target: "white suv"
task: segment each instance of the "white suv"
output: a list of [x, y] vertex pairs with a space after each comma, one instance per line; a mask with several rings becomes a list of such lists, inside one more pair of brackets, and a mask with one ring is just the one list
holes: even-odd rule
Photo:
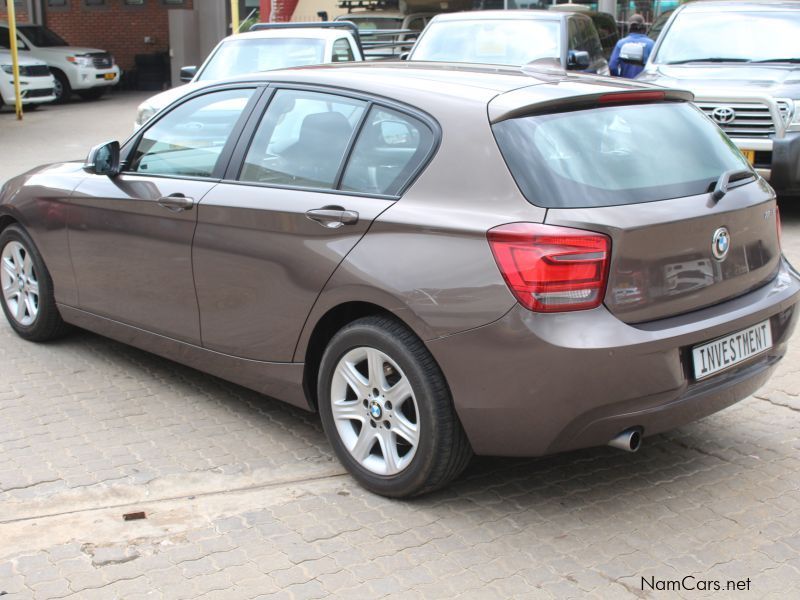
[[[40, 25], [17, 25], [17, 42], [21, 57], [30, 57], [46, 62], [55, 78], [55, 94], [57, 102], [68, 100], [74, 91], [83, 99], [96, 99], [103, 95], [109, 87], [118, 84], [120, 77], [120, 70], [115, 64], [113, 56], [104, 50], [71, 46], [54, 32]], [[6, 23], [0, 21], [0, 49], [8, 49], [10, 45], [9, 29]]]
[[[42, 61], [20, 56], [19, 62], [20, 88], [22, 103], [29, 110], [34, 109], [40, 104], [55, 101], [54, 93], [55, 81], [46, 64]], [[5, 104], [14, 106], [15, 101], [15, 94], [13, 80], [12, 59], [10, 53], [0, 50], [0, 108]]]

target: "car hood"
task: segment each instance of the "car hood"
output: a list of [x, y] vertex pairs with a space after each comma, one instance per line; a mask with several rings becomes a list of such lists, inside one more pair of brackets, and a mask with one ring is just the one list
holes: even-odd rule
[[203, 86], [205, 82], [203, 84], [199, 83], [190, 83], [171, 88], [148, 98], [140, 104], [140, 108], [147, 106], [156, 110], [160, 110], [179, 98], [188, 93]]
[[796, 99], [800, 98], [800, 68], [796, 66], [743, 64], [739, 65], [693, 64], [695, 65], [650, 65], [637, 79], [667, 87], [687, 89], [699, 96], [717, 94], [723, 91], [744, 94], [763, 94], [771, 96]]
[[[46, 65], [45, 62], [37, 59], [21, 55], [19, 55], [19, 65], [23, 66]], [[12, 64], [12, 59], [11, 54], [7, 52], [0, 52], [0, 64]]]

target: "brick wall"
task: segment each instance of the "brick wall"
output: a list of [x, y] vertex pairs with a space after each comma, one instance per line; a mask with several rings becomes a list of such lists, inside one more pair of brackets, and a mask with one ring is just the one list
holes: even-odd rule
[[[15, 5], [16, 23], [21, 24], [30, 22], [30, 18], [27, 12], [27, 4], [25, 3], [16, 2]], [[7, 21], [8, 14], [7, 13], [7, 0], [0, 0], [0, 21]]]
[[[94, 7], [86, 7], [84, 0], [70, 0], [66, 8], [47, 8], [45, 3], [45, 24], [73, 45], [97, 48], [111, 52], [122, 69], [130, 69], [134, 67], [134, 56], [140, 54], [167, 51], [169, 46], [168, 10], [172, 8], [164, 5], [161, 0], [145, 0], [144, 6], [126, 6], [122, 0], [106, 0], [106, 6]], [[25, 22], [28, 18], [24, 11], [19, 11], [16, 16], [19, 23]], [[186, 0], [183, 8], [192, 9], [192, 0]], [[145, 44], [143, 39], [147, 36], [151, 37], [153, 43]], [[0, 12], [0, 19], [6, 19], [4, 7]], [[0, 0], [0, 4], [5, 5], [5, 0]]]

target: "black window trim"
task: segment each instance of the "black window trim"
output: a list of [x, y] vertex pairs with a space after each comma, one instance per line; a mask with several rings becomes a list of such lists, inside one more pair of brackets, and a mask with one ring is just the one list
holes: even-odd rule
[[[120, 154], [122, 167], [120, 175], [134, 175], [170, 179], [180, 179], [198, 181], [218, 182], [222, 180], [235, 148], [255, 106], [260, 102], [266, 88], [264, 82], [242, 82], [242, 83], [214, 86], [196, 91], [183, 97], [165, 110], [156, 115], [124, 142]], [[128, 170], [131, 156], [135, 151], [145, 133], [162, 119], [180, 106], [194, 99], [208, 94], [236, 90], [238, 89], [252, 89], [253, 93], [242, 111], [229, 136], [217, 160], [211, 176], [174, 175], [146, 173]]]
[[[442, 132], [440, 125], [433, 117], [421, 110], [393, 100], [376, 95], [340, 87], [321, 84], [307, 84], [287, 82], [270, 82], [258, 105], [252, 110], [246, 126], [243, 130], [221, 182], [227, 184], [322, 193], [389, 200], [399, 200], [425, 170], [436, 154], [441, 144]], [[238, 179], [244, 164], [244, 160], [263, 116], [278, 90], [306, 91], [338, 96], [366, 102], [367, 106], [350, 140], [338, 172], [334, 188], [329, 188], [244, 181]], [[376, 107], [384, 107], [405, 114], [418, 120], [430, 128], [434, 141], [425, 157], [397, 194], [391, 195], [360, 192], [339, 189], [360, 133], [371, 110]]]

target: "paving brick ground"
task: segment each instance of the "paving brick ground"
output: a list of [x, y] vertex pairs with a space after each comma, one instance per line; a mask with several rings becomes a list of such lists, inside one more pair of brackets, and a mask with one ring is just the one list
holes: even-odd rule
[[[663, 581], [691, 576], [699, 581], [749, 580], [750, 592], [736, 592], [735, 597], [800, 598], [800, 338], [796, 338], [776, 377], [754, 396], [699, 423], [650, 439], [635, 456], [603, 448], [532, 460], [476, 459], [465, 475], [449, 489], [411, 502], [385, 501], [358, 488], [335, 461], [315, 417], [225, 382], [85, 332], [43, 347], [23, 342], [0, 324], [0, 599], [47, 599], [318, 598], [331, 595], [349, 598], [593, 598], [668, 597], [642, 588], [642, 577]], [[787, 201], [783, 205], [785, 249], [796, 265], [800, 263], [800, 211]], [[147, 519], [124, 521], [121, 515], [144, 510]], [[682, 597], [701, 597], [703, 592], [683, 592]]]

